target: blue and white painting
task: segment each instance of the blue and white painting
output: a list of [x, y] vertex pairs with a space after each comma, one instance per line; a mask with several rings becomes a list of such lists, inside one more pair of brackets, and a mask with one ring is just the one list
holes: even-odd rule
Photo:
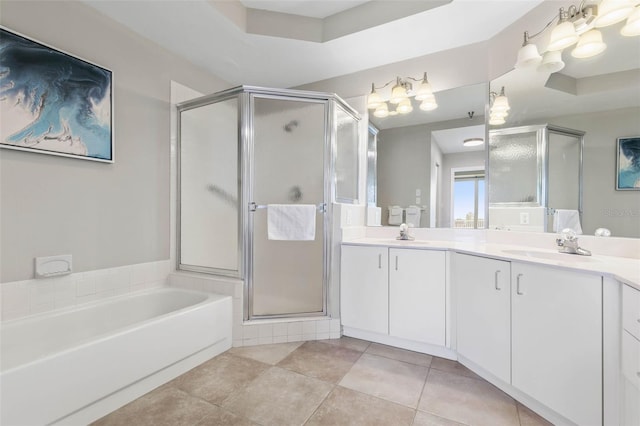
[[112, 91], [112, 72], [3, 29], [0, 30], [0, 147], [68, 156], [107, 162], [113, 162]]
[[640, 190], [640, 137], [630, 137], [628, 138], [618, 138], [617, 167], [617, 190]]

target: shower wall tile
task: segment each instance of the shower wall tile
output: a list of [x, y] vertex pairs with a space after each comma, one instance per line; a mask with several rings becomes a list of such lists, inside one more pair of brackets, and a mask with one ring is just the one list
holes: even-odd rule
[[119, 295], [140, 291], [151, 288], [166, 286], [168, 273], [171, 264], [169, 260], [129, 265], [99, 270], [80, 272], [62, 276], [5, 283], [0, 283], [0, 319], [3, 321], [15, 319], [56, 309], [61, 309]]

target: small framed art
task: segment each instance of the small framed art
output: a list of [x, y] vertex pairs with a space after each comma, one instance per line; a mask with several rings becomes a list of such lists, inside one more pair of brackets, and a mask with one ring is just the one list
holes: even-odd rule
[[616, 173], [616, 190], [640, 190], [640, 136], [634, 137], [617, 138]]

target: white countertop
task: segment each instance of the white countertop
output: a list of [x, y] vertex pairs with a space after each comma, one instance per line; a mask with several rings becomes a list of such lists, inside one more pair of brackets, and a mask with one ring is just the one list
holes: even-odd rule
[[556, 250], [522, 245], [495, 243], [483, 241], [468, 241], [426, 240], [417, 238], [412, 241], [397, 240], [392, 237], [366, 237], [345, 239], [342, 243], [352, 245], [363, 245], [386, 246], [393, 248], [432, 249], [433, 250], [449, 250], [461, 253], [483, 256], [504, 260], [538, 264], [609, 276], [636, 289], [640, 290], [640, 259], [636, 258], [612, 256], [597, 254], [590, 256], [583, 256], [560, 253]]

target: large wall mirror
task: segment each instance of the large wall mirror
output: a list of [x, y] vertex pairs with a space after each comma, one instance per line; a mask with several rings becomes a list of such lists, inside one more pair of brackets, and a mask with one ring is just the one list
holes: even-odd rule
[[[491, 82], [490, 91], [499, 93], [503, 86], [511, 108], [504, 124], [489, 127], [489, 134], [502, 137], [509, 129], [554, 128], [567, 129], [583, 136], [581, 182], [562, 191], [559, 200], [576, 198], [580, 183], [582, 187], [582, 206], [581, 225], [583, 233], [593, 235], [597, 228], [608, 228], [614, 237], [640, 237], [640, 188], [623, 190], [615, 188], [618, 169], [617, 139], [640, 136], [640, 37], [624, 37], [619, 33], [621, 24], [601, 29], [607, 49], [597, 56], [586, 59], [573, 59], [568, 48], [561, 54], [566, 67], [554, 73], [541, 71], [536, 67], [515, 69]], [[545, 229], [533, 227], [533, 218], [525, 214], [513, 215], [511, 223], [491, 214], [491, 208], [497, 206], [490, 198], [489, 228], [514, 229], [554, 232], [550, 217]], [[550, 138], [543, 159], [549, 162], [579, 157], [578, 142], [573, 143], [566, 137], [556, 137], [555, 141]], [[557, 188], [579, 178], [579, 170], [575, 162], [568, 162], [553, 171], [542, 170], [548, 188]], [[640, 163], [640, 148], [637, 143], [627, 151], [626, 161]], [[524, 150], [526, 141], [513, 138], [509, 146], [513, 154]], [[489, 179], [488, 184], [494, 192], [502, 192], [500, 179]], [[554, 206], [548, 205], [545, 214], [553, 216]], [[522, 182], [522, 186], [535, 186], [537, 182]], [[513, 132], [519, 139], [525, 137], [523, 132]]]
[[465, 145], [464, 140], [484, 141], [486, 132], [484, 112], [488, 91], [488, 84], [478, 84], [435, 92], [438, 108], [430, 111], [422, 111], [414, 99], [413, 112], [380, 118], [370, 113], [369, 120], [371, 124], [368, 151], [367, 205], [369, 225], [395, 226], [405, 223], [415, 227], [447, 227], [484, 228], [484, 199], [485, 152], [484, 143]]

